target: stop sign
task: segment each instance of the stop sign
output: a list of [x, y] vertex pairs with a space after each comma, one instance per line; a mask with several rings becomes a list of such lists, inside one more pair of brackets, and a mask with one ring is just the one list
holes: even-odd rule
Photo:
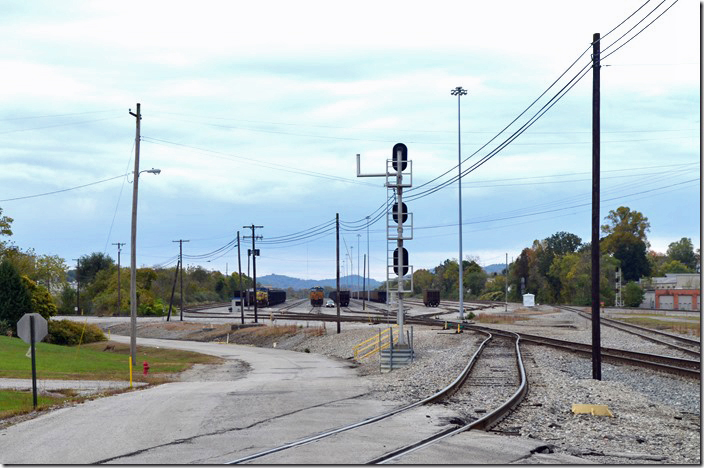
[[39, 313], [31, 313], [27, 314], [24, 314], [17, 323], [17, 335], [26, 342], [31, 344], [32, 341], [30, 321], [32, 316], [34, 319], [34, 342], [39, 342], [48, 334], [48, 325], [46, 320]]

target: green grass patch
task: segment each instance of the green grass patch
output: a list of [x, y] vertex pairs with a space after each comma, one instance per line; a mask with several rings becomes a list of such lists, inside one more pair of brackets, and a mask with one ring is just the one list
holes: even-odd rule
[[[129, 345], [112, 342], [101, 342], [72, 347], [55, 345], [41, 342], [36, 345], [37, 379], [117, 380], [129, 380], [129, 368], [128, 363]], [[185, 370], [197, 363], [220, 363], [222, 358], [185, 351], [137, 346], [137, 361], [133, 369], [133, 380], [157, 383], [164, 381], [164, 374], [177, 373]], [[25, 356], [30, 346], [20, 339], [0, 336], [0, 377], [9, 378], [31, 378], [31, 359]], [[150, 368], [148, 377], [142, 376], [142, 364], [145, 360], [149, 363]]]
[[[32, 391], [0, 390], [0, 419], [27, 412], [33, 410], [33, 396]], [[37, 398], [38, 405], [36, 409], [44, 409], [62, 403], [71, 398], [70, 396], [62, 397], [53, 397], [39, 394]]]
[[699, 320], [694, 322], [690, 321], [686, 322], [682, 321], [650, 318], [640, 316], [642, 317], [635, 317], [619, 318], [618, 320], [628, 323], [666, 332], [700, 336], [700, 324]]
[[493, 314], [481, 313], [476, 317], [476, 321], [480, 323], [495, 324], [513, 324], [518, 321], [529, 320], [529, 317], [523, 316], [500, 314]]

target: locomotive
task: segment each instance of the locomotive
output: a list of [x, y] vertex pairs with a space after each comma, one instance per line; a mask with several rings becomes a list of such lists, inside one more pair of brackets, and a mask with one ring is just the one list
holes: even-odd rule
[[319, 307], [323, 305], [324, 295], [324, 288], [318, 286], [310, 288], [310, 294], [309, 294], [311, 306], [315, 307]]

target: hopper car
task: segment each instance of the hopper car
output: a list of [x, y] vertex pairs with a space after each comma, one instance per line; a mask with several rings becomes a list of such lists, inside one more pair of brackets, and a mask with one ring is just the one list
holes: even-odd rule
[[342, 307], [346, 307], [349, 305], [350, 297], [350, 290], [342, 290], [341, 289], [338, 302], [337, 291], [331, 291], [329, 295], [330, 299], [332, 299], [335, 303], [340, 305]]

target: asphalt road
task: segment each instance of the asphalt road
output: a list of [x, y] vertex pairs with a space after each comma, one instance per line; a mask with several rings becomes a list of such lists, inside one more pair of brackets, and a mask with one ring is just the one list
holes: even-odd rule
[[[36, 418], [0, 430], [0, 464], [188, 464], [193, 463], [220, 464], [386, 412], [398, 406], [399, 402], [379, 400], [368, 395], [369, 380], [359, 376], [344, 362], [313, 354], [234, 345], [139, 338], [139, 344], [185, 349], [248, 362], [249, 371], [232, 373], [218, 372], [215, 379], [172, 383], [100, 399], [46, 413]], [[370, 425], [294, 449], [275, 453], [252, 462], [270, 464], [362, 464], [382, 454], [445, 428], [453, 413], [444, 405], [430, 405], [403, 414], [381, 424]], [[535, 453], [545, 443], [538, 440], [498, 436], [471, 432], [395, 461], [404, 464], [586, 463], [582, 459], [556, 454]], [[129, 337], [112, 336], [115, 341], [129, 342]]]
[[[235, 458], [231, 453], [243, 451], [249, 446], [266, 448], [275, 442], [267, 434], [267, 426], [271, 420], [306, 414], [309, 410], [333, 401], [341, 408], [350, 407], [349, 415], [342, 410], [328, 421], [313, 422], [280, 434], [281, 442], [289, 437], [307, 433], [320, 425], [326, 426], [341, 419], [354, 419], [356, 410], [350, 400], [366, 393], [366, 381], [357, 377], [347, 364], [318, 355], [242, 346], [139, 338], [140, 345], [152, 345], [190, 350], [248, 362], [252, 370], [234, 380], [171, 383], [144, 390], [130, 392], [50, 412], [0, 431], [0, 464], [90, 464], [103, 462], [122, 463], [220, 463]], [[130, 338], [113, 336], [112, 340], [128, 342]], [[380, 411], [378, 403], [372, 402], [370, 411]]]

